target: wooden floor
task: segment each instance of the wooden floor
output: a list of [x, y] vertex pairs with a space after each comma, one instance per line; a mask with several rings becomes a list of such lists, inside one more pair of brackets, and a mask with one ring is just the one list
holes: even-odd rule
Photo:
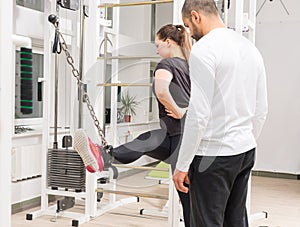
[[[251, 213], [255, 213], [265, 211], [268, 213], [268, 218], [263, 220], [258, 220], [251, 223], [251, 227], [300, 227], [300, 181], [293, 180], [252, 176], [251, 204]], [[140, 209], [150, 209], [159, 210], [164, 206], [166, 201], [162, 200], [154, 199], [141, 198], [139, 203], [135, 203], [125, 204], [108, 212], [103, 215], [79, 226], [84, 227], [147, 227], [151, 226], [160, 227], [168, 227], [167, 219], [163, 217], [159, 217], [140, 215]], [[118, 188], [122, 188], [127, 190], [168, 195], [168, 185], [158, 185], [156, 181], [145, 179], [146, 172], [144, 172], [119, 180], [118, 181]], [[28, 211], [12, 215], [12, 227], [63, 227], [72, 226], [71, 219], [58, 216], [55, 223], [52, 216], [43, 216], [30, 221], [25, 221], [25, 216]], [[84, 212], [84, 206], [79, 204], [70, 210], [76, 212]], [[103, 203], [109, 199], [105, 196], [102, 200]], [[29, 210], [32, 211], [39, 210], [39, 208]], [[118, 198], [127, 198], [123, 196], [118, 196]]]

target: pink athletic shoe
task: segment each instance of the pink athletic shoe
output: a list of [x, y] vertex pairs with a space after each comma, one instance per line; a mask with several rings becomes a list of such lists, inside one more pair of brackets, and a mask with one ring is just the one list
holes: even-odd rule
[[74, 147], [75, 149], [81, 157], [85, 165], [87, 170], [92, 173], [99, 171], [101, 172], [103, 169], [103, 159], [101, 153], [100, 147], [98, 144], [94, 144], [91, 140], [86, 134], [85, 130], [81, 129], [79, 129], [75, 132], [74, 139]]

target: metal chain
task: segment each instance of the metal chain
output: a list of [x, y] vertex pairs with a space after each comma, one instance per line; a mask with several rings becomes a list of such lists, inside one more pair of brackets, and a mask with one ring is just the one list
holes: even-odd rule
[[63, 36], [59, 30], [58, 24], [54, 24], [56, 30], [55, 30], [58, 37], [58, 39], [62, 49], [65, 53], [67, 62], [71, 68], [73, 76], [76, 78], [78, 87], [81, 91], [82, 97], [83, 99], [86, 103], [91, 116], [98, 131], [98, 133], [101, 139], [102, 145], [108, 149], [109, 149], [109, 147], [107, 141], [104, 136], [104, 133], [101, 127], [100, 128], [100, 123], [96, 115], [93, 107], [91, 104], [89, 97], [87, 93], [84, 89], [84, 84], [80, 79], [80, 74], [78, 70], [75, 66], [74, 64], [74, 60], [71, 55], [68, 48]]

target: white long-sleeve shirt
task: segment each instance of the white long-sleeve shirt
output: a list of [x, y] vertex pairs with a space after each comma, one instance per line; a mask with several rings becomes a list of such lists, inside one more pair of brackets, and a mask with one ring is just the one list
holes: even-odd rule
[[262, 57], [256, 47], [248, 40], [234, 31], [224, 28], [218, 28], [213, 30], [199, 40], [193, 47], [190, 56], [191, 95], [185, 123], [184, 131], [176, 168], [182, 171], [187, 172], [192, 161], [195, 155], [206, 156], [228, 156], [241, 154], [257, 146], [256, 141], [259, 135], [267, 115], [267, 95], [265, 69]]

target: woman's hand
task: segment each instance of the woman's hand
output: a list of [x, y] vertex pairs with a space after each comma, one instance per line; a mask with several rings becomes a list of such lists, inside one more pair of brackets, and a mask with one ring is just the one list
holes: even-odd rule
[[167, 108], [165, 109], [167, 113], [167, 115], [176, 119], [181, 119], [183, 117], [187, 110], [187, 106], [186, 108], [178, 108], [176, 109], [176, 113], [175, 113], [168, 109]]

